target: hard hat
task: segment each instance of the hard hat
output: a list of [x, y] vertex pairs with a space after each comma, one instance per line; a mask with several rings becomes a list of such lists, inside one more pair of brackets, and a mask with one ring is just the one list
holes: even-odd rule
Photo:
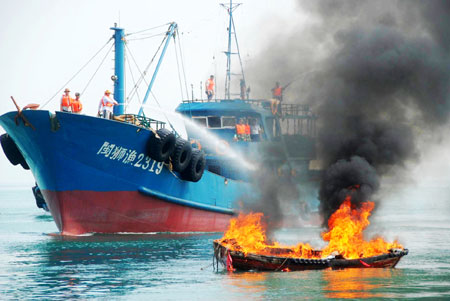
[[106, 89], [105, 94], [111, 94], [111, 93], [108, 89], [107, 91]]
[[67, 88], [63, 91], [65, 92], [69, 92], [71, 91]]

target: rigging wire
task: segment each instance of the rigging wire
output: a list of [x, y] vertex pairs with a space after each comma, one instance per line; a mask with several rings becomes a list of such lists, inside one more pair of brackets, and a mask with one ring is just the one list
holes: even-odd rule
[[160, 110], [163, 114], [168, 123], [171, 128], [177, 135], [177, 136], [181, 136], [180, 135], [176, 130], [170, 121], [165, 112], [162, 108], [159, 102], [153, 92], [154, 91], [151, 91], [151, 95], [152, 95]]
[[239, 46], [237, 36], [234, 22], [234, 18], [231, 18], [234, 34], [235, 40], [237, 51], [238, 56], [241, 69], [241, 71], [244, 82], [245, 84], [245, 77], [244, 73], [243, 66], [241, 58]]
[[[136, 82], [135, 79], [129, 59], [126, 59], [131, 76], [134, 86], [136, 86]], [[137, 90], [136, 93], [139, 103], [140, 102], [141, 104], [140, 96]], [[128, 107], [129, 102], [127, 98], [127, 104], [125, 109], [129, 108]]]
[[177, 29], [177, 32], [178, 44], [179, 48], [181, 61], [183, 74], [185, 84], [185, 88], [187, 96], [187, 99], [189, 99], [189, 95], [186, 77], [185, 69], [184, 65], [184, 61], [182, 49], [181, 40], [179, 36], [180, 36]]
[[[138, 94], [138, 92], [137, 90], [139, 86], [139, 81], [143, 79], [145, 80], [144, 76], [145, 76], [140, 69], [132, 53], [127, 44], [126, 45], [127, 53], [129, 53], [136, 67], [136, 68], [140, 74], [141, 77], [138, 80], [138, 82], [134, 82], [134, 84], [133, 88], [130, 93], [131, 94], [126, 97], [127, 102], [127, 106], [128, 106], [132, 99], [131, 93], [132, 94], [134, 89], [136, 89], [136, 90], [133, 95], [134, 97], [134, 94]], [[138, 95], [138, 101], [141, 103], [140, 97]], [[128, 64], [130, 65], [129, 61]], [[130, 67], [131, 69], [131, 66]]]
[[162, 36], [166, 34], [166, 32], [161, 32], [163, 33], [160, 33], [148, 36], [141, 37], [139, 38], [127, 39], [127, 41], [130, 41], [143, 40], [159, 36]]
[[[149, 63], [145, 69], [143, 73], [141, 71], [141, 76], [138, 81], [137, 86], [134, 87], [127, 98], [131, 98], [134, 96], [135, 92], [143, 80], [145, 80], [145, 75], [146, 75], [149, 68], [153, 62], [161, 48], [164, 43], [164, 42], [167, 37], [167, 34], [163, 39], [156, 52]], [[132, 57], [133, 59], [136, 65], [137, 65], [136, 60], [135, 62], [133, 55]], [[127, 48], [129, 51], [128, 45]]]
[[177, 48], [176, 39], [174, 39], [174, 48], [176, 61], [177, 67], [177, 72], [180, 88], [181, 95], [181, 99], [183, 99], [184, 98], [183, 87], [181, 79], [180, 67], [179, 62]]
[[128, 36], [141, 33], [147, 31], [163, 27], [167, 27], [166, 26], [171, 24], [172, 23], [167, 23], [165, 24], [164, 24], [154, 27], [146, 29], [131, 33], [126, 34], [125, 36]]
[[114, 45], [115, 44], [112, 44], [108, 51], [102, 60], [100, 64], [95, 71], [84, 88], [81, 93], [82, 96], [86, 90], [93, 79], [104, 62], [108, 56], [112, 49]]
[[[130, 92], [130, 94], [126, 99], [128, 100], [127, 105], [128, 106], [131, 101], [131, 98], [136, 94], [138, 95], [138, 88], [141, 82], [144, 81], [147, 86], [149, 85], [146, 79], [145, 80], [145, 76], [150, 66], [160, 49], [165, 40], [164, 38], [162, 42], [163, 43], [161, 43], [151, 61], [144, 72], [145, 73], [141, 72], [141, 71], [135, 59], [128, 46], [127, 44], [126, 46], [127, 50], [136, 66], [136, 67], [141, 75], [140, 79], [137, 81], [141, 81], [139, 83], [135, 83], [135, 85], [131, 91], [135, 90], [133, 95], [131, 96], [132, 92]], [[168, 118], [166, 114], [162, 109], [160, 104], [152, 90], [151, 94], [164, 116], [167, 121], [174, 132], [179, 136], [178, 132], [176, 130]], [[141, 105], [142, 105], [142, 101], [140, 100], [138, 96], [138, 100]]]
[[65, 88], [83, 69], [102, 51], [113, 39], [113, 37], [111, 37], [94, 55], [94, 56], [89, 59], [88, 62], [83, 65], [67, 82], [50, 98], [43, 104], [41, 108], [43, 109], [49, 102], [55, 98], [55, 96], [59, 94], [61, 90]]

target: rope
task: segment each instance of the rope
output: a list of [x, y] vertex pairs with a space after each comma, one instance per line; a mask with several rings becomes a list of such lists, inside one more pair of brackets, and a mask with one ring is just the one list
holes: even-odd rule
[[276, 271], [278, 270], [284, 265], [288, 258], [286, 257], [282, 264], [277, 268], [273, 271]]
[[214, 256], [213, 259], [213, 263], [211, 263], [205, 266], [200, 268], [200, 270], [203, 270], [211, 266], [215, 267], [214, 266]]
[[85, 87], [84, 88], [81, 93], [82, 96], [86, 90], [93, 79], [104, 62], [107, 57], [111, 51], [114, 45], [113, 43], [110, 48], [102, 60], [100, 64], [97, 68], [92, 76], [89, 80]]
[[43, 104], [41, 108], [43, 108], [57, 95], [66, 87], [68, 83], [69, 83], [86, 67], [108, 44], [112, 39], [113, 41], [113, 37], [111, 37], [94, 55], [94, 56], [89, 59], [88, 62], [83, 65], [75, 74], [50, 98]]
[[128, 36], [140, 33], [151, 30], [162, 27], [164, 27], [171, 24], [172, 23], [168, 23], [164, 24], [154, 27], [146, 29], [131, 33], [130, 33], [125, 36]]

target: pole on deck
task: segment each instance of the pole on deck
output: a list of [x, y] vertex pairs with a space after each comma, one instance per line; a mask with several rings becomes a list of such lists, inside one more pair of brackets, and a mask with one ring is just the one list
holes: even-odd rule
[[124, 29], [117, 27], [116, 23], [113, 28], [112, 26], [110, 29], [115, 31], [114, 35], [115, 47], [115, 76], [113, 77], [114, 83], [114, 99], [120, 104], [114, 107], [114, 115], [120, 115], [124, 114], [125, 104], [125, 99], [124, 95], [125, 91], [125, 83], [124, 60], [125, 62], [124, 54], [125, 44], [124, 33]]

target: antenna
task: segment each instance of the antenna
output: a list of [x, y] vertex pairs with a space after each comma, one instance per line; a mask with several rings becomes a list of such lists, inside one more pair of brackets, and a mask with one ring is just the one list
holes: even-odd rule
[[[238, 42], [235, 28], [233, 16], [233, 11], [243, 3], [237, 3], [233, 4], [231, 0], [229, 4], [220, 3], [220, 5], [226, 9], [229, 15], [228, 38], [228, 49], [224, 52], [227, 57], [227, 65], [225, 85], [225, 98], [231, 99], [230, 95], [231, 71], [231, 55], [238, 55], [241, 69], [241, 74], [236, 75], [242, 75], [242, 81], [245, 86], [245, 78], [241, 59], [240, 54]], [[233, 33], [237, 52], [232, 52], [232, 35]], [[235, 75], [237, 74], [232, 74]]]

